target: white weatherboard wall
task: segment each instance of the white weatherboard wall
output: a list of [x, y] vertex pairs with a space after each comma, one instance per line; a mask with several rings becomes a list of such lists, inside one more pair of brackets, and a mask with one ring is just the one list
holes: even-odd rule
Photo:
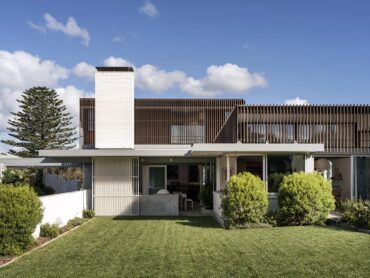
[[98, 71], [95, 75], [95, 148], [134, 148], [134, 72], [126, 71]]
[[38, 237], [40, 230], [40, 225], [46, 223], [53, 224], [57, 224], [60, 226], [66, 225], [69, 220], [76, 217], [82, 217], [82, 211], [85, 209], [90, 209], [89, 205], [91, 197], [91, 190], [82, 190], [73, 192], [57, 194], [46, 196], [40, 197], [43, 207], [43, 218], [40, 224], [36, 228], [33, 234], [34, 237]]
[[104, 216], [125, 215], [139, 215], [139, 200], [138, 177], [138, 158], [120, 157], [100, 157], [98, 158], [94, 158], [93, 167], [93, 171], [94, 175], [93, 180], [93, 205], [96, 215]]

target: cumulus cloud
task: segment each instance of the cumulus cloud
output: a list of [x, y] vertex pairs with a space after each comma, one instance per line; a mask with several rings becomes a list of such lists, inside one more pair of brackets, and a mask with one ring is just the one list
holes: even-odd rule
[[46, 33], [47, 29], [54, 31], [58, 31], [63, 33], [68, 36], [73, 37], [80, 38], [83, 45], [89, 46], [90, 38], [89, 32], [85, 28], [81, 28], [73, 17], [69, 17], [65, 25], [57, 20], [51, 15], [45, 12], [44, 16], [45, 24], [36, 24], [32, 22], [28, 22], [31, 28], [43, 33]]
[[126, 60], [122, 58], [110, 56], [106, 60], [105, 58], [104, 63], [103, 61], [104, 66], [112, 67], [116, 67], [133, 66], [133, 64], [127, 60]]
[[302, 99], [298, 97], [291, 99], [284, 100], [284, 104], [289, 105], [308, 105], [309, 103], [307, 99]]
[[[78, 113], [79, 97], [88, 95], [89, 93], [78, 89], [73, 86], [68, 86], [62, 89], [59, 85], [60, 81], [67, 79], [69, 75], [69, 70], [50, 60], [44, 60], [27, 52], [21, 51], [9, 52], [0, 50], [0, 137], [3, 139], [7, 138], [7, 133], [8, 120], [11, 116], [10, 112], [16, 112], [19, 108], [17, 99], [20, 99], [22, 92], [27, 89], [34, 86], [46, 86], [50, 88], [58, 87], [57, 91], [66, 104], [68, 110], [74, 118], [74, 124], [78, 127]], [[0, 149], [7, 150], [8, 146], [0, 144]]]
[[200, 79], [195, 79], [192, 77], [188, 77], [185, 83], [181, 84], [181, 88], [186, 92], [193, 96], [202, 97], [210, 97], [222, 95], [224, 93], [242, 93], [256, 87], [267, 87], [267, 81], [264, 76], [258, 73], [251, 73], [247, 68], [239, 67], [238, 65], [227, 63], [228, 64], [217, 66], [213, 65], [207, 68], [207, 73], [205, 77]]
[[[127, 60], [119, 57], [110, 56], [102, 62], [106, 66], [133, 66], [135, 71], [135, 86], [140, 89], [160, 93], [176, 88], [184, 92], [193, 97], [216, 97], [227, 93], [236, 94], [242, 94], [254, 88], [264, 88], [269, 84], [263, 74], [250, 72], [247, 68], [229, 63], [222, 65], [213, 65], [207, 68], [205, 76], [199, 79], [189, 76], [184, 72], [179, 70], [167, 71], [150, 64], [146, 64], [141, 66], [136, 66]], [[82, 68], [94, 68], [90, 65], [84, 63]], [[85, 74], [80, 74], [83, 78]], [[82, 70], [84, 73], [88, 70]]]
[[95, 75], [96, 69], [95, 67], [85, 62], [80, 62], [72, 69], [73, 73], [78, 77], [85, 78], [92, 81], [93, 80]]
[[138, 88], [153, 91], [159, 93], [167, 90], [175, 86], [179, 86], [185, 82], [187, 77], [185, 73], [181, 71], [173, 71], [169, 72], [161, 70], [154, 66], [149, 64], [146, 64], [136, 69], [135, 81]]
[[150, 17], [155, 17], [159, 16], [159, 13], [155, 5], [152, 3], [148, 1], [145, 1], [141, 7], [139, 9], [140, 13], [144, 14]]

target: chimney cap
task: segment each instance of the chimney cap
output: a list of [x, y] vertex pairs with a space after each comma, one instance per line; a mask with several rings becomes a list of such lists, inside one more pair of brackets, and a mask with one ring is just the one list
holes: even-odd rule
[[99, 71], [117, 71], [130, 72], [134, 72], [133, 67], [97, 67], [95, 68]]

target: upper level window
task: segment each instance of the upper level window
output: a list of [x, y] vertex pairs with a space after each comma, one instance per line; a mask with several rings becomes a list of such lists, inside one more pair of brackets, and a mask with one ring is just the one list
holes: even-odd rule
[[204, 125], [171, 125], [171, 144], [183, 144], [200, 143], [204, 143], [205, 141], [205, 129]]

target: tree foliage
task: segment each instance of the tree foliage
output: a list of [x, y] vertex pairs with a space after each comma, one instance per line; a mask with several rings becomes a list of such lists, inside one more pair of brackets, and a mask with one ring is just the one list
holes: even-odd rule
[[14, 117], [8, 121], [9, 126], [7, 128], [9, 132], [9, 136], [14, 138], [7, 140], [1, 142], [17, 148], [10, 150], [10, 153], [23, 157], [37, 157], [39, 149], [69, 149], [74, 147], [74, 142], [77, 138], [75, 128], [71, 126], [71, 117], [62, 101], [58, 96], [55, 90], [52, 90], [45, 87], [34, 87], [27, 90], [22, 94], [21, 99], [17, 100], [19, 104], [19, 111], [11, 113]]

